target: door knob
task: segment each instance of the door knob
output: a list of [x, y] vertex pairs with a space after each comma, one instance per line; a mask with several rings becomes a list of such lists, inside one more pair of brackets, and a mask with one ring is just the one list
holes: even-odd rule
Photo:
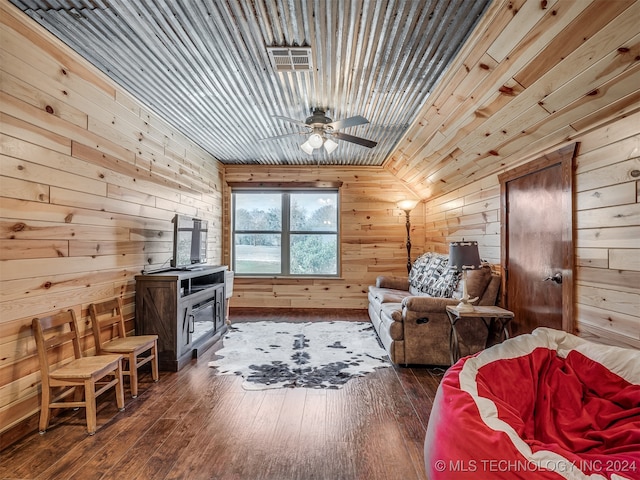
[[549, 276], [544, 279], [544, 281], [548, 281], [550, 280], [558, 284], [562, 284], [562, 274], [559, 272], [558, 272], [552, 276]]

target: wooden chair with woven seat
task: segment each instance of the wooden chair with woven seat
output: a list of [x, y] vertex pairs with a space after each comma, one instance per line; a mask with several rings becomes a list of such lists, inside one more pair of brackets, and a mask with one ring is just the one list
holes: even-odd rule
[[[99, 355], [112, 353], [123, 354], [126, 366], [122, 374], [129, 377], [132, 398], [136, 398], [138, 394], [138, 369], [147, 363], [151, 363], [152, 377], [155, 382], [159, 380], [157, 346], [158, 335], [137, 335], [130, 336], [126, 335], [121, 299], [117, 297], [106, 301], [90, 304], [89, 309], [91, 318], [96, 350]], [[104, 336], [108, 330], [108, 339], [104, 340]], [[150, 352], [145, 356], [141, 355]]]
[[[83, 356], [80, 345], [78, 324], [73, 309], [57, 314], [32, 320], [32, 327], [36, 342], [41, 369], [42, 391], [42, 399], [39, 428], [41, 434], [45, 433], [49, 425], [51, 409], [84, 407], [86, 411], [87, 432], [92, 436], [96, 430], [96, 397], [115, 386], [117, 405], [120, 411], [124, 410], [124, 396], [122, 366], [123, 355], [117, 354], [98, 356]], [[73, 359], [67, 362], [63, 360], [69, 341], [73, 347]], [[67, 387], [54, 396], [52, 388]], [[64, 400], [72, 394], [74, 400]]]

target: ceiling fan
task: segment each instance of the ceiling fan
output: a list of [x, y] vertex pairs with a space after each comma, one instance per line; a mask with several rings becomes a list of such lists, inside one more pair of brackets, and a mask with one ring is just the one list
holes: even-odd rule
[[369, 123], [367, 119], [359, 115], [340, 120], [334, 122], [331, 118], [327, 117], [325, 110], [318, 108], [314, 108], [312, 114], [304, 122], [291, 118], [283, 116], [275, 115], [273, 117], [304, 127], [305, 131], [287, 134], [271, 137], [264, 140], [270, 140], [287, 137], [295, 135], [308, 135], [307, 140], [301, 145], [301, 149], [310, 156], [316, 148], [324, 147], [327, 153], [331, 153], [336, 149], [338, 145], [333, 139], [341, 140], [357, 144], [368, 148], [372, 148], [376, 146], [377, 142], [340, 132], [337, 130]]

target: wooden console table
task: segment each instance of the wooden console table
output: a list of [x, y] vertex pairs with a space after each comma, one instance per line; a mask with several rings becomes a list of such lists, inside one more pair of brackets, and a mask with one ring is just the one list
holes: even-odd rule
[[450, 353], [452, 366], [460, 357], [460, 351], [457, 331], [456, 330], [456, 325], [462, 318], [472, 318], [481, 319], [490, 334], [491, 320], [494, 319], [499, 322], [499, 326], [503, 333], [503, 339], [509, 339], [509, 331], [508, 327], [509, 323], [514, 317], [514, 313], [508, 310], [495, 306], [475, 306], [473, 311], [459, 311], [456, 306], [446, 306], [446, 311], [451, 324], [450, 341]]

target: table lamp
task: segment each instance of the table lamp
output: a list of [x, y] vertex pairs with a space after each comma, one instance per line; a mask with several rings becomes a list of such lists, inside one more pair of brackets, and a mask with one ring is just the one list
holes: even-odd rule
[[474, 311], [472, 303], [478, 298], [469, 299], [467, 290], [466, 275], [467, 270], [474, 270], [482, 267], [478, 249], [478, 243], [474, 241], [463, 241], [459, 242], [451, 242], [449, 252], [449, 268], [458, 271], [462, 272], [463, 293], [461, 301], [456, 307], [457, 310], [462, 312]]

